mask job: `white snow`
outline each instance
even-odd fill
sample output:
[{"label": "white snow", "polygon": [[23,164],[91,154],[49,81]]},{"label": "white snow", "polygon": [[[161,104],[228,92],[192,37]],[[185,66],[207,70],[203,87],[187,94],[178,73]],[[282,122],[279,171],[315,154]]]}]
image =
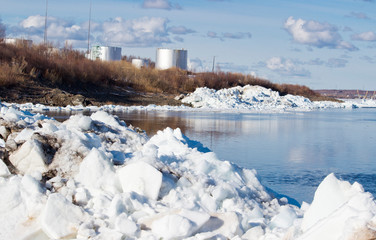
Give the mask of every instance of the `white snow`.
[{"label": "white snow", "polygon": [[343,108],[374,107],[376,107],[376,101],[372,100],[354,101],[350,101],[346,100],[342,103],[323,101],[316,101],[312,102],[308,99],[304,97],[291,95],[280,96],[278,92],[258,86],[252,86],[248,85],[243,87],[233,87],[233,88],[217,90],[205,88],[199,88],[182,99],[183,103],[191,104],[194,108],[213,109],[219,109],[228,110],[232,109],[239,110],[276,112],[277,111],[308,111],[320,109]]},{"label": "white snow", "polygon": [[[177,239],[360,239],[371,239],[376,237],[376,203],[372,195],[364,191],[360,184],[338,180],[332,173],[320,184],[310,205],[305,203],[301,208],[287,203],[286,199],[275,199],[259,181],[255,170],[241,168],[227,161],[220,161],[214,153],[202,150],[178,129],[167,128],[149,139],[145,134],[139,133],[111,114],[99,110],[90,116],[76,115],[61,123],[41,115],[18,110],[10,105],[6,106],[0,104],[0,119],[2,123],[3,142],[2,151],[8,151],[9,159],[17,170],[6,167],[5,160],[0,162],[0,239]],[[209,100],[218,105],[230,96],[230,106],[257,106],[261,102],[283,109],[294,108],[294,104],[313,104],[298,97],[287,96],[281,98],[273,92],[248,88],[233,90],[228,97],[224,92],[220,94],[221,101]]]},{"label": "white snow", "polygon": [[[342,103],[327,101],[313,101],[301,96],[290,95],[280,96],[278,92],[259,86],[247,85],[243,87],[235,87],[227,89],[216,90],[207,88],[198,88],[193,92],[184,97],[180,102],[193,106],[189,107],[185,105],[177,106],[159,106],[155,105],[141,106],[121,106],[117,105],[91,106],[84,107],[80,105],[76,106],[55,107],[29,103],[23,104],[14,104],[2,103],[8,106],[28,111],[39,112],[51,111],[58,112],[81,112],[85,111],[92,112],[102,111],[96,116],[91,116],[92,120],[100,119],[105,120],[107,115],[103,112],[118,112],[141,111],[217,111],[266,112],[307,111],[322,109],[335,109],[342,108],[346,109],[357,108],[376,108],[376,100],[372,99],[343,99]],[[83,122],[76,121],[76,124],[82,128],[89,127],[90,123],[87,118],[79,120]],[[7,118],[10,120],[16,116],[9,111]],[[106,119],[106,123],[110,125],[116,123]]]}]

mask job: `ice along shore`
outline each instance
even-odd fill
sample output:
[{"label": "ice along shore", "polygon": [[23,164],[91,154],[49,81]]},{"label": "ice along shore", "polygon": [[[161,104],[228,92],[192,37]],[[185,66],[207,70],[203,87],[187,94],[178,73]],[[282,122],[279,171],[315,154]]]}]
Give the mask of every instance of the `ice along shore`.
[{"label": "ice along shore", "polygon": [[303,203],[301,207],[290,204],[286,198],[281,198],[269,192],[260,184],[255,170],[241,168],[227,161],[220,161],[213,152],[182,134],[180,130],[167,128],[150,138],[130,127],[116,117],[99,109],[89,116],[75,115],[61,123],[40,114],[35,114],[15,108],[10,104],[0,105],[0,147],[1,151],[0,176],[0,239],[189,239],[371,239],[376,237],[376,203],[372,194],[363,191],[362,185],[339,180],[332,174],[328,175],[318,187],[312,203]]}]

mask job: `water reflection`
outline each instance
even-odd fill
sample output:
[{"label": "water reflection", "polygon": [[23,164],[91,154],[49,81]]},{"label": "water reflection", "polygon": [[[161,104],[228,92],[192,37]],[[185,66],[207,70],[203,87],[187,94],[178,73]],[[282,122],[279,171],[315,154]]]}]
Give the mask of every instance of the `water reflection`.
[{"label": "water reflection", "polygon": [[[314,190],[324,177],[331,172],[335,172],[338,176],[350,181],[359,181],[369,192],[376,193],[375,177],[376,173],[376,138],[374,134],[376,130],[376,111],[368,109],[334,111],[278,114],[248,114],[228,113],[136,111],[115,114],[129,125],[138,127],[146,131],[150,137],[158,131],[167,127],[180,128],[185,135],[194,140],[201,142],[215,152],[220,159],[231,161],[243,167],[257,169],[264,184],[278,192],[294,197],[300,202],[304,201],[311,202],[313,197]],[[59,119],[64,117],[55,115]]]}]

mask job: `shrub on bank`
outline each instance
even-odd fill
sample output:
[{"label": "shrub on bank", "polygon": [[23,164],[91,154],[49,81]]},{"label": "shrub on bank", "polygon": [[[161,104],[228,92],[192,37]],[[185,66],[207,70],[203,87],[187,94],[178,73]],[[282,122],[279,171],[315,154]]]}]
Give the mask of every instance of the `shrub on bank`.
[{"label": "shrub on bank", "polygon": [[282,95],[291,94],[304,96],[313,99],[321,96],[312,90],[305,86],[286,84],[276,84],[264,79],[238,73],[220,72],[214,72],[192,73],[178,69],[159,70],[150,67],[138,69],[133,67],[131,63],[124,60],[115,62],[104,62],[99,60],[93,61],[85,58],[84,53],[79,51],[66,48],[60,50],[56,49],[51,45],[34,45],[31,47],[21,44],[16,45],[0,44],[0,87],[5,87],[19,84],[26,79],[30,79],[49,86],[65,89],[69,88],[85,90],[87,86],[96,86],[109,88],[116,87],[128,87],[140,92],[169,93],[174,94],[191,92],[200,87],[206,87],[216,89],[228,88],[236,86],[254,85],[258,85],[278,91]]}]

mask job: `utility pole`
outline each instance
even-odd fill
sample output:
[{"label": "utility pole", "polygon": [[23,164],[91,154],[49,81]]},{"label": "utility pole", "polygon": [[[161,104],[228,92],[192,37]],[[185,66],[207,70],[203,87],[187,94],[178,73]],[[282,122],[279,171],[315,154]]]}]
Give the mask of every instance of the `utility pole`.
[{"label": "utility pole", "polygon": [[213,56],[213,63],[212,68],[212,72],[214,72],[215,66],[215,56]]},{"label": "utility pole", "polygon": [[91,16],[92,4],[92,0],[90,0],[90,5],[89,14],[89,18],[88,33],[88,42],[87,51],[88,57],[90,57],[92,56],[89,56],[90,52],[90,36],[91,20]]},{"label": "utility pole", "polygon": [[47,45],[47,24],[48,8],[48,0],[46,0],[46,7],[45,18],[45,22],[44,37],[44,45]]}]

